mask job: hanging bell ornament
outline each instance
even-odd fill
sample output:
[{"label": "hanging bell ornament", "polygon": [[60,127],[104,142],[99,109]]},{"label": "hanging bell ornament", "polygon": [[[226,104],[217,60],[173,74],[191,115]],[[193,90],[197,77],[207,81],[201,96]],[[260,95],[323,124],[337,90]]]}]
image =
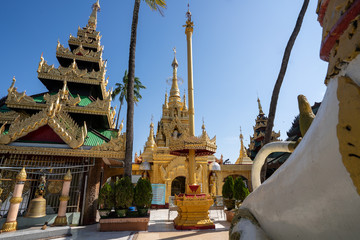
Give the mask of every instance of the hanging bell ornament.
[{"label": "hanging bell ornament", "polygon": [[45,176],[41,176],[40,181],[40,183],[36,191],[35,195],[36,197],[30,201],[30,203],[26,213],[24,217],[31,218],[37,218],[46,216],[46,200],[43,196],[45,195],[45,187],[46,183]]}]

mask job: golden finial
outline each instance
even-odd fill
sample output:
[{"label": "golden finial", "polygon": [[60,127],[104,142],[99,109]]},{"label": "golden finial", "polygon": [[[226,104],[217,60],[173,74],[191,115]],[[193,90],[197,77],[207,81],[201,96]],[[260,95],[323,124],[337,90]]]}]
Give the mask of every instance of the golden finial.
[{"label": "golden finial", "polygon": [[187,17],[186,25],[183,25],[185,28],[186,26],[185,33],[192,32],[193,32],[193,27],[194,25],[191,19],[191,15],[192,16],[190,11],[189,8],[189,3],[188,6],[188,11],[186,13],[186,19]]},{"label": "golden finial", "polygon": [[186,13],[187,21],[191,22],[191,13],[189,9],[189,2],[188,4],[188,11]]},{"label": "golden finial", "polygon": [[16,80],[14,75],[12,81],[10,88],[9,86],[8,93],[9,93],[13,91]]},{"label": "golden finial", "polygon": [[264,114],[262,108],[259,97],[257,100],[258,104],[259,112],[259,114]]},{"label": "golden finial", "polygon": [[120,134],[123,128],[124,124],[123,125],[124,120],[122,120],[120,125],[119,128],[119,132]]},{"label": "golden finial", "polygon": [[92,9],[93,9],[91,14],[89,18],[87,27],[91,28],[95,30],[96,30],[97,20],[97,12],[101,11],[100,10],[100,7],[99,0],[97,0],[97,2],[96,3],[92,5]]},{"label": "golden finial", "polygon": [[202,119],[203,125],[202,123],[202,128],[203,132],[204,132],[206,128],[205,129],[204,116]]},{"label": "golden finial", "polygon": [[174,59],[172,63],[172,66],[174,69],[178,67],[178,63],[176,57],[176,47],[173,48],[174,55]]},{"label": "golden finial", "polygon": [[26,175],[25,167],[23,167],[21,171],[18,173],[16,177],[16,181],[26,181],[27,173]]},{"label": "golden finial", "polygon": [[76,66],[76,62],[74,58],[73,61],[71,65],[72,70],[73,69],[76,69],[77,65]]},{"label": "golden finial", "polygon": [[154,127],[153,120],[153,115],[151,115],[151,121],[150,128],[153,128]]},{"label": "golden finial", "polygon": [[240,136],[241,142],[243,139],[243,138],[241,126],[240,127]]},{"label": "golden finial", "polygon": [[146,143],[146,147],[154,148],[153,147],[155,146],[154,135],[153,126],[154,128],[153,119],[153,114],[151,118],[150,130],[148,139]]},{"label": "golden finial", "polygon": [[186,97],[186,92],[184,89],[183,102],[183,110],[187,110]]},{"label": "golden finial", "polygon": [[64,177],[64,181],[71,181],[72,179],[72,177],[70,169],[69,169]]}]

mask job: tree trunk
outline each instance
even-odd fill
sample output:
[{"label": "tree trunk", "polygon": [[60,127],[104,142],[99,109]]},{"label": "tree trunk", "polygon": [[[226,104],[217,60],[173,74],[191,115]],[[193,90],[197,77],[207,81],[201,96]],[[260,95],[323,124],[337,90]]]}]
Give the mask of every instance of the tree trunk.
[{"label": "tree trunk", "polygon": [[118,126],[120,115],[122,105],[120,102],[120,107],[119,107],[117,120],[115,129],[118,129]]},{"label": "tree trunk", "polygon": [[132,173],[132,169],[133,135],[133,131],[134,109],[134,87],[135,65],[135,60],[136,40],[138,20],[139,11],[140,7],[140,0],[135,0],[131,30],[131,34],[129,54],[129,64],[128,68],[129,70],[128,75],[127,98],[127,111],[126,134],[126,145],[125,160],[125,164],[124,175],[131,177]]},{"label": "tree trunk", "polygon": [[[300,30],[303,20],[305,14],[310,0],[304,0],[303,5],[299,14],[297,20],[295,27],[290,37],[285,50],[279,74],[273,90],[270,106],[268,118],[267,126],[265,134],[264,144],[268,144],[271,140],[271,136],[276,110],[278,98],[280,90],[286,71],[290,55],[297,36]],[[264,163],[265,167],[263,179],[265,179],[267,162]]]}]

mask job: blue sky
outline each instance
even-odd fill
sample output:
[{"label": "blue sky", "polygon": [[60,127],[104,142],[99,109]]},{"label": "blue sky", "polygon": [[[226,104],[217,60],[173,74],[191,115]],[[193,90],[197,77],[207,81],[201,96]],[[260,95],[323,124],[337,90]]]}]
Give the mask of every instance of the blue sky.
[{"label": "blue sky", "polygon": [[[272,90],[278,74],[284,50],[295,23],[303,1],[273,0],[252,1],[248,0],[190,0],[190,7],[194,21],[193,48],[195,103],[195,129],[198,136],[201,132],[202,117],[210,137],[216,135],[218,148],[216,156],[223,154],[225,159],[229,158],[233,163],[239,155],[239,128],[242,127],[246,147],[249,143],[258,112],[257,95],[260,99],[265,113],[268,114]],[[1,97],[6,95],[13,76],[17,79],[16,86],[20,92],[26,90],[29,95],[47,91],[37,78],[36,71],[42,52],[47,63],[58,65],[55,55],[57,39],[66,47],[69,34],[76,35],[78,26],[82,27],[86,25],[94,0],[70,0],[54,1],[38,0],[36,1],[3,1],[2,6],[3,11],[0,17],[2,36],[0,43],[2,50],[0,65]],[[168,0],[164,17],[152,11],[142,1],[139,19],[136,58],[136,74],[147,88],[142,93],[143,98],[135,109],[135,127],[134,152],[142,150],[148,135],[151,117],[153,114],[155,125],[160,120],[165,91],[170,89],[165,80],[172,75],[173,46],[177,48],[177,58],[179,63],[178,74],[184,81],[180,88],[182,94],[187,87],[186,80],[186,37],[184,32],[185,16],[188,0]],[[279,98],[274,130],[281,132],[281,138],[286,140],[286,133],[298,112],[297,95],[304,94],[311,104],[322,100],[326,88],[323,82],[328,64],[320,60],[319,53],[322,29],[317,21],[316,8],[317,1],[310,1],[303,25],[294,47]],[[128,55],[133,7],[133,1],[126,0],[100,0],[101,11],[98,15],[98,29],[102,36],[101,43],[104,47],[103,58],[108,60],[107,74],[110,88],[120,81],[128,65]],[[127,111],[124,105],[120,118],[124,119]],[[114,100],[113,106],[119,104]]]}]

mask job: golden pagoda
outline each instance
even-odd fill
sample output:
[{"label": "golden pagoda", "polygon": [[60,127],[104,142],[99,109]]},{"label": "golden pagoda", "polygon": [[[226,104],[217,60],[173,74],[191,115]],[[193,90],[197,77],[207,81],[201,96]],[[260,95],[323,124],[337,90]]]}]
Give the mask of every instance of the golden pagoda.
[{"label": "golden pagoda", "polygon": [[243,141],[243,137],[241,129],[241,126],[240,128],[240,137],[239,135],[240,141],[240,151],[239,156],[235,164],[253,164],[252,160],[248,157],[247,152],[244,145]]},{"label": "golden pagoda", "polygon": [[[58,67],[48,64],[42,55],[37,69],[38,79],[47,87],[47,92],[30,96],[17,90],[15,76],[10,84],[7,97],[0,104],[0,168],[1,176],[6,179],[12,178],[24,165],[28,174],[28,179],[35,180],[40,180],[40,176],[46,176],[47,186],[47,208],[56,213],[59,203],[59,193],[62,187],[57,184],[70,169],[73,176],[67,212],[80,212],[82,224],[95,223],[97,208],[96,204],[102,169],[108,165],[116,165],[121,166],[124,157],[125,141],[124,135],[114,129],[115,111],[111,106],[111,91],[107,89],[108,79],[106,79],[106,62],[102,58],[103,48],[100,43],[101,36],[97,29],[97,13],[100,9],[99,0],[92,6],[92,11],[86,26],[78,29],[77,36],[70,35],[67,48],[58,41],[56,49],[56,56],[59,63]],[[5,187],[1,199],[7,199],[11,194],[11,181],[4,181]],[[24,188],[24,194],[28,194],[28,200],[36,189],[27,181]],[[27,201],[22,206],[21,212],[26,211]]]}]

